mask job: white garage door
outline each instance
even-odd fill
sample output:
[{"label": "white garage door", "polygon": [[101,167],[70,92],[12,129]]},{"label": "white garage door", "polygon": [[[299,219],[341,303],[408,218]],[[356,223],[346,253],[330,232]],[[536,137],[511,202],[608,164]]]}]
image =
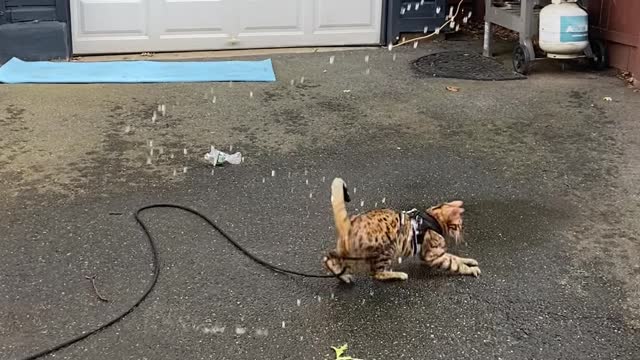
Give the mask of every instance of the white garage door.
[{"label": "white garage door", "polygon": [[235,49],[301,46],[379,44],[381,32],[382,0],[71,0],[72,41],[74,54],[119,53]]}]

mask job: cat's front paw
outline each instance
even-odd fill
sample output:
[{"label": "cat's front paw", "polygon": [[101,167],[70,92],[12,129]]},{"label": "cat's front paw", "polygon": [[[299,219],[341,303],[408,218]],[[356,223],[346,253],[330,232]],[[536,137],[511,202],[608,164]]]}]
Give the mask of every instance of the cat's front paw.
[{"label": "cat's front paw", "polygon": [[339,277],[339,279],[342,281],[347,284],[349,284],[353,283],[354,279],[352,275],[350,274],[344,274]]},{"label": "cat's front paw", "polygon": [[478,263],[475,259],[469,258],[459,258],[462,263],[466,265],[471,266],[477,267],[479,265]]}]

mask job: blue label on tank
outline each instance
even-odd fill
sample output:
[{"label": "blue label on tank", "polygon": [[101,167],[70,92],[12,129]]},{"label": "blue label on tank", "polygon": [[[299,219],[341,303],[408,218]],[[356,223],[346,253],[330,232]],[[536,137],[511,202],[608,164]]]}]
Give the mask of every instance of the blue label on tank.
[{"label": "blue label on tank", "polygon": [[560,42],[571,42],[588,41],[588,16],[561,16],[560,19],[561,26],[560,31]]}]

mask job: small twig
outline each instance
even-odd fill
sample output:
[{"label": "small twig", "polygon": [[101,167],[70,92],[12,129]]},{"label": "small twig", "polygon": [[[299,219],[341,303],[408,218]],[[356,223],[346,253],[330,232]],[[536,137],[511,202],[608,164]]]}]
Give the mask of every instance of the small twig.
[{"label": "small twig", "polygon": [[94,291],[99,300],[103,301],[104,302],[108,302],[109,300],[101,295],[98,290],[95,283],[96,275],[92,275],[94,276],[85,276],[86,279],[90,280]]},{"label": "small twig", "polygon": [[447,26],[458,16],[460,8],[464,0],[460,0],[457,6],[455,14],[451,17],[439,28],[434,32],[431,34],[424,36],[407,40],[391,46],[391,48],[393,48],[401,46],[405,44],[413,42],[422,40],[427,39],[440,33],[440,29],[441,30]]}]

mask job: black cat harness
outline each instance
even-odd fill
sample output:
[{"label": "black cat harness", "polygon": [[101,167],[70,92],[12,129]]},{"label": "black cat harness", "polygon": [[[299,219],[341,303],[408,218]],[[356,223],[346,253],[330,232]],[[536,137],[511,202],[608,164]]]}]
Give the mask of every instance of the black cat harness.
[{"label": "black cat harness", "polygon": [[422,240],[427,231],[433,231],[444,237],[444,231],[439,223],[430,213],[422,212],[414,208],[409,211],[400,213],[400,222],[398,232],[399,234],[403,227],[405,215],[409,217],[412,228],[412,247],[414,256],[419,253]]}]

